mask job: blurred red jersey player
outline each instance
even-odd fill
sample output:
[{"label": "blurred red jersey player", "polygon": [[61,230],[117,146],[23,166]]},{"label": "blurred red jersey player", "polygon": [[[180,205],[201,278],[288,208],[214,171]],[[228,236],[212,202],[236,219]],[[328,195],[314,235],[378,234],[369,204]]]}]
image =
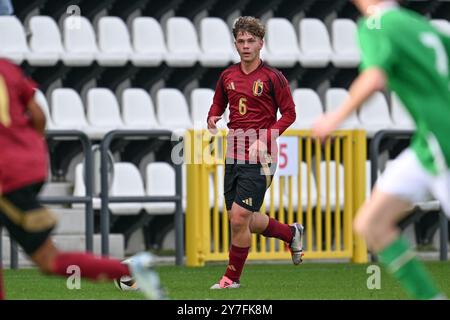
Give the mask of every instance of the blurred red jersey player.
[{"label": "blurred red jersey player", "polygon": [[[31,259],[39,268],[44,273],[67,276],[67,267],[74,265],[79,267],[81,276],[92,280],[117,279],[123,276],[130,276],[132,272],[140,288],[147,297],[155,299],[160,298],[159,280],[151,268],[153,259],[150,255],[145,253],[139,254],[127,265],[118,260],[98,257],[88,253],[76,252],[61,252],[54,245],[50,237],[51,232],[56,224],[56,220],[50,211],[40,205],[37,196],[47,178],[48,158],[47,148],[44,136],[46,119],[44,114],[34,98],[36,84],[25,77],[20,68],[7,60],[0,58],[0,224],[6,227],[11,237],[17,241]],[[0,278],[0,300],[4,297]]]}]

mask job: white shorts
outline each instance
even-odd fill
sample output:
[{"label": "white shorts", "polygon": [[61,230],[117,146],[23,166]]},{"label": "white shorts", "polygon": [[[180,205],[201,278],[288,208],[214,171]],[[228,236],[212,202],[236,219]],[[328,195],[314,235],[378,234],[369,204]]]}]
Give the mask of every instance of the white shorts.
[{"label": "white shorts", "polygon": [[409,148],[404,151],[393,161],[387,167],[383,173],[378,179],[376,185],[378,189],[384,192],[415,204],[422,202],[429,201],[434,199],[439,200],[442,209],[450,218],[450,170],[444,173],[436,176],[433,175],[426,170],[419,161],[414,151]]}]

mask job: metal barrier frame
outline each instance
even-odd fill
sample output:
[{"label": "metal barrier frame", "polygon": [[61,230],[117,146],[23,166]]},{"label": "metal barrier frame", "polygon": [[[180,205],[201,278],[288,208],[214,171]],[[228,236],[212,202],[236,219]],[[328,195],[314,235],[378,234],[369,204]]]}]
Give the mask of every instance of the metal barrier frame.
[{"label": "metal barrier frame", "polygon": [[[373,189],[376,180],[378,176],[378,159],[380,152],[380,148],[383,140],[388,139],[393,139],[400,140],[411,139],[415,131],[411,130],[383,130],[376,133],[372,140],[370,144],[370,149],[369,153],[371,164],[371,185]],[[448,243],[447,239],[448,235],[448,221],[446,215],[441,210],[439,214],[440,232],[440,261],[448,261]]]},{"label": "metal barrier frame", "polygon": [[[184,219],[182,207],[182,169],[181,164],[174,164],[175,172],[176,196],[146,196],[142,197],[128,196],[120,196],[110,197],[109,194],[108,171],[107,173],[108,154],[112,141],[118,138],[129,138],[133,137],[146,138],[168,138],[169,141],[172,136],[172,131],[164,130],[114,130],[106,134],[102,141],[100,146],[101,156],[101,205],[100,223],[101,233],[101,251],[103,255],[109,255],[109,243],[110,221],[109,203],[140,202],[175,202],[176,206],[175,213],[175,223],[176,265],[182,265],[184,257]],[[177,143],[180,141],[173,141]]]},{"label": "metal barrier frame", "polygon": [[[85,158],[85,181],[86,193],[84,197],[67,196],[61,197],[43,197],[38,199],[41,204],[64,204],[83,203],[86,205],[85,220],[86,228],[85,232],[86,236],[86,251],[91,252],[93,251],[94,218],[93,211],[93,186],[92,178],[93,174],[92,170],[93,166],[92,161],[92,154],[91,150],[92,146],[91,142],[84,132],[76,130],[50,130],[45,132],[46,140],[56,140],[60,138],[66,140],[79,140],[82,145]],[[10,269],[18,269],[18,244],[14,239],[10,238]],[[2,264],[2,233],[0,227],[0,267]]]}]

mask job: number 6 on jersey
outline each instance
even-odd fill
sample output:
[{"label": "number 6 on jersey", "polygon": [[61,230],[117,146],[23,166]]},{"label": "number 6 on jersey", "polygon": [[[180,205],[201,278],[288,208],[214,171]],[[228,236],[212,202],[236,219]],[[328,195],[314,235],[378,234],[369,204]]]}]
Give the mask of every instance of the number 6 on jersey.
[{"label": "number 6 on jersey", "polygon": [[239,112],[241,115],[245,115],[247,112],[247,104],[246,106],[247,99],[242,97],[239,100]]}]

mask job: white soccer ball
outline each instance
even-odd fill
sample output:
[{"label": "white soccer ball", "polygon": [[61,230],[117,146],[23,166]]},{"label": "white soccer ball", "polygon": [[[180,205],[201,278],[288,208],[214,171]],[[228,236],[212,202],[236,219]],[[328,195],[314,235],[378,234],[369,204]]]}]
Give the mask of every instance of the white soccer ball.
[{"label": "white soccer ball", "polygon": [[116,287],[120,290],[125,291],[135,291],[139,290],[138,286],[135,280],[135,279],[130,276],[123,276],[119,279],[114,279],[114,283]]},{"label": "white soccer ball", "polygon": [[[129,276],[123,276],[118,279],[114,279],[113,281],[115,285],[119,290],[126,291],[135,291],[139,290],[139,288],[136,281],[133,277]],[[129,265],[131,258],[122,261],[123,264]]]}]

